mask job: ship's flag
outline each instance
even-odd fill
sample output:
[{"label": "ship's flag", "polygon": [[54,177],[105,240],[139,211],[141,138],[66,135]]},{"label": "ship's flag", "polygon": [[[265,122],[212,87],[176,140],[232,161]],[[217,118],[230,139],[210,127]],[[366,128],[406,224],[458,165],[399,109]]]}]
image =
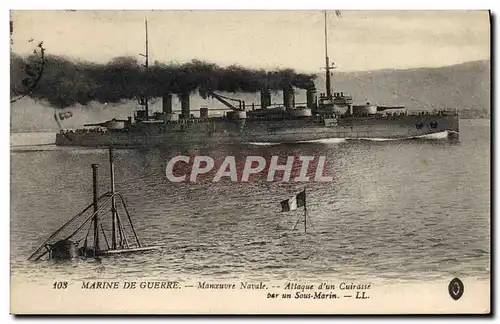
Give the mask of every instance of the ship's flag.
[{"label": "ship's flag", "polygon": [[306,205],[306,195],[305,188],[303,191],[294,196],[289,199],[281,201],[282,212],[286,212],[290,211],[295,210],[300,207],[302,207]]}]

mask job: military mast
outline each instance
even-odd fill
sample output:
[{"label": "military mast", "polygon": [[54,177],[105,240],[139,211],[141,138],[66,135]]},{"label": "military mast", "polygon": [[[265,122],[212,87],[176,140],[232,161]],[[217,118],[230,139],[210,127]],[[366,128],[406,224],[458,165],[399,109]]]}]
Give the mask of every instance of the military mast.
[{"label": "military mast", "polygon": [[146,83],[145,93],[144,93],[140,104],[144,106],[145,111],[145,115],[141,117],[145,118],[143,119],[148,119],[149,115],[149,105],[147,93],[148,82],[147,82],[149,63],[149,56],[148,35],[148,23],[146,18],[145,23],[145,54],[140,53],[139,55],[145,57],[145,62],[144,66],[146,70],[146,80],[145,85]]}]

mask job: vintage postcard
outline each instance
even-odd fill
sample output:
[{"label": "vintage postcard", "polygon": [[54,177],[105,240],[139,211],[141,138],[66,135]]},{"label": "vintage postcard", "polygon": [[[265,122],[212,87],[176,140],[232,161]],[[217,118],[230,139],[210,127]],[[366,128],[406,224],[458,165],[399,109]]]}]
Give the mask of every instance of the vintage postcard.
[{"label": "vintage postcard", "polygon": [[490,103],[490,11],[227,11],[13,10],[10,14],[11,213],[10,228],[11,314],[487,314],[491,312]]}]

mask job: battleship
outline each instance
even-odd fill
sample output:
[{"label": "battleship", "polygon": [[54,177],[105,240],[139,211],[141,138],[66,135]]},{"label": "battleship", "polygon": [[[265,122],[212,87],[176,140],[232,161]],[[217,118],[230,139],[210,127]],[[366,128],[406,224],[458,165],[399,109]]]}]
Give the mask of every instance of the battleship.
[{"label": "battleship", "polygon": [[[60,116],[56,113],[54,116],[61,130],[56,136],[56,145],[63,146],[108,147],[161,147],[217,144],[270,143],[296,143],[335,138],[350,139],[370,139],[375,138],[398,139],[416,138],[437,133],[446,133],[446,138],[457,139],[459,135],[459,117],[456,108],[428,111],[410,111],[404,106],[382,106],[368,103],[356,104],[348,93],[333,91],[332,86],[332,71],[336,66],[329,61],[328,50],[327,14],[325,11],[325,68],[326,89],[324,93],[318,93],[316,88],[312,86],[306,89],[306,103],[295,104],[295,89],[291,84],[282,88],[283,102],[271,104],[271,93],[269,89],[260,89],[260,104],[246,105],[244,101],[216,93],[210,89],[199,89],[200,96],[205,99],[210,97],[222,103],[227,109],[223,116],[210,116],[208,107],[199,108],[199,116],[195,117],[190,107],[190,93],[165,93],[162,97],[162,111],[150,112],[149,98],[141,97],[138,108],[133,115],[125,119],[112,119],[101,123],[87,124],[82,128],[74,130],[63,129]],[[148,69],[149,60],[147,20],[146,23],[145,69]],[[175,94],[178,98],[181,106],[179,112],[173,110],[172,99]]]}]

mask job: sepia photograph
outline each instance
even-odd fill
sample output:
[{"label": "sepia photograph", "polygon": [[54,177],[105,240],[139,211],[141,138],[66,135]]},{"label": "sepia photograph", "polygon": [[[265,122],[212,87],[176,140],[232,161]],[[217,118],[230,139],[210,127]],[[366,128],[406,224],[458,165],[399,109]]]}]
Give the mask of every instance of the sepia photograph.
[{"label": "sepia photograph", "polygon": [[491,61],[491,13],[487,10],[10,10],[10,314],[491,314]]}]

